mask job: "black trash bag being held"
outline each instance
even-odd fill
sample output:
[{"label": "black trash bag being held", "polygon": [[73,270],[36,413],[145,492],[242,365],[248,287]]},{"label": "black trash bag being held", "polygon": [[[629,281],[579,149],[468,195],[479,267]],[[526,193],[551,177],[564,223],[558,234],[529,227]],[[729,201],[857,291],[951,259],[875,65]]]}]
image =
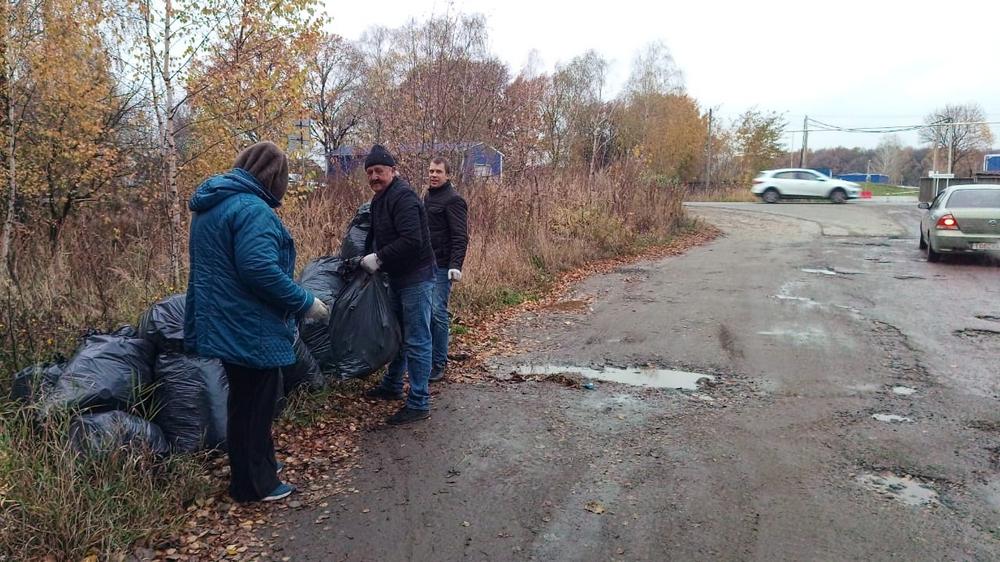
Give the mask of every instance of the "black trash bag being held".
[{"label": "black trash bag being held", "polygon": [[158,456],[164,456],[170,451],[163,432],[154,424],[148,421],[121,411],[112,411],[101,413],[80,415],[74,418],[70,425],[69,435],[71,443],[75,450],[84,454],[107,454],[123,449],[129,449],[137,451],[149,451]]},{"label": "black trash bag being held", "polygon": [[371,206],[370,202],[365,202],[359,208],[355,216],[352,220],[349,226],[341,247],[340,255],[343,259],[347,259],[364,256],[371,252]]},{"label": "black trash bag being held", "polygon": [[113,334],[93,335],[86,337],[74,356],[70,359],[55,385],[42,399],[43,412],[61,408],[69,409],[126,410],[141,399],[143,387],[152,383],[152,369],[155,347],[145,339],[124,335],[129,331],[121,330]]},{"label": "black trash bag being held", "polygon": [[388,278],[382,273],[370,274],[359,268],[350,275],[350,281],[332,308],[330,323],[330,337],[332,345],[333,359],[331,367],[334,374],[342,379],[364,377],[376,371],[393,360],[399,351],[401,343],[401,330],[393,309]]},{"label": "black trash bag being held", "polygon": [[207,449],[223,448],[226,440],[227,422],[228,380],[222,363],[216,359],[210,359],[179,353],[162,353],[156,359],[154,398],[154,420],[162,430],[173,452],[189,453]]},{"label": "black trash bag being held", "polygon": [[183,351],[184,341],[184,333],[186,294],[180,293],[163,299],[150,306],[139,320],[137,331],[140,336],[154,343],[158,352],[174,351],[178,352]]},{"label": "black trash bag being held", "polygon": [[[328,308],[332,308],[338,296],[346,284],[343,276],[344,260],[337,256],[327,256],[315,259],[305,266],[299,279],[299,284],[305,289],[326,304]],[[305,319],[298,324],[301,338],[321,369],[325,369],[329,366],[332,359],[329,336],[329,323]]]}]

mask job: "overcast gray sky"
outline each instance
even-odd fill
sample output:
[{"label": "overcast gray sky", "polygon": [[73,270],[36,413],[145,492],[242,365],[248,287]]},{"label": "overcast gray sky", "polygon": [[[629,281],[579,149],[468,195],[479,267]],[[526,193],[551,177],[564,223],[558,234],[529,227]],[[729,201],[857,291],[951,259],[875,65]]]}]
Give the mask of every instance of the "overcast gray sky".
[{"label": "overcast gray sky", "polygon": [[[759,0],[754,2],[615,0],[597,3],[512,0],[501,1],[384,0],[368,3],[327,1],[332,31],[353,40],[371,25],[397,26],[446,12],[481,13],[487,17],[494,52],[516,72],[536,49],[546,70],[592,48],[612,62],[611,84],[616,90],[626,80],[635,51],[654,40],[665,42],[685,76],[686,89],[704,107],[715,107],[728,119],[753,106],[783,113],[794,129],[800,129],[804,114],[838,126],[856,127],[916,124],[929,112],[948,103],[979,102],[991,121],[1000,121],[1000,35],[995,30],[1000,21],[1000,2],[993,0],[952,0],[932,3],[874,0],[844,0],[824,3],[783,0]],[[809,136],[810,147],[847,146],[876,146],[880,137],[874,134],[817,132]],[[918,144],[915,133],[899,135],[906,144]],[[802,134],[794,133],[794,149],[800,146]],[[1000,146],[1000,125],[992,128]]]}]

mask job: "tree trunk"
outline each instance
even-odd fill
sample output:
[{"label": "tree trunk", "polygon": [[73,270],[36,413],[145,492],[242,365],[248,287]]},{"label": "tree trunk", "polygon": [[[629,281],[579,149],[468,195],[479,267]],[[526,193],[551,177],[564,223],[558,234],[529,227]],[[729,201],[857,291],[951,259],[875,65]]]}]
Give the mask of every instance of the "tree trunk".
[{"label": "tree trunk", "polygon": [[2,18],[5,24],[5,29],[0,46],[0,106],[0,110],[5,118],[4,129],[7,135],[5,150],[5,171],[7,182],[7,194],[3,227],[0,236],[0,278],[5,278],[9,272],[11,263],[10,252],[15,215],[16,187],[16,175],[14,102],[11,42],[11,6],[7,1],[3,0],[4,7]]},{"label": "tree trunk", "polygon": [[176,290],[180,286],[181,278],[180,255],[180,243],[182,234],[180,205],[177,184],[177,153],[174,123],[175,110],[170,53],[171,29],[173,14],[173,7],[172,0],[165,0],[163,81],[165,88],[166,116],[165,144],[166,168],[166,185],[169,207],[170,229],[170,257],[173,286]]}]

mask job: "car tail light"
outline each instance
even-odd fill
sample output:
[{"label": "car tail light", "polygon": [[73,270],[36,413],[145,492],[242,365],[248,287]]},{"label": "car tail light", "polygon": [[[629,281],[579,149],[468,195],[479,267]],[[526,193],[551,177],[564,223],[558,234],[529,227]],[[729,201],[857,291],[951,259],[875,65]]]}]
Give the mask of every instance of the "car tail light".
[{"label": "car tail light", "polygon": [[939,218],[936,224],[936,229],[941,230],[959,230],[959,226],[955,218],[950,214],[946,214]]}]

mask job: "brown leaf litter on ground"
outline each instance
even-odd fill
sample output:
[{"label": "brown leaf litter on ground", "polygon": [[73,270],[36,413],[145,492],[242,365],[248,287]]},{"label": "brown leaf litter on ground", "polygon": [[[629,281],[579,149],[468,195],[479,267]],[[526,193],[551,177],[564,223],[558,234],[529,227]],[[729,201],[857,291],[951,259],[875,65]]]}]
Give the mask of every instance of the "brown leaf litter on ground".
[{"label": "brown leaf litter on ground", "polygon": [[[286,465],[281,478],[295,485],[299,491],[285,501],[244,505],[231,503],[226,493],[228,466],[223,455],[211,462],[211,473],[217,492],[213,497],[199,498],[187,508],[183,532],[164,544],[136,548],[128,558],[134,560],[290,560],[274,540],[282,534],[279,515],[290,510],[328,507],[329,498],[341,494],[362,492],[350,485],[350,474],[358,465],[360,455],[359,442],[361,434],[381,426],[397,405],[361,398],[356,388],[350,391],[334,390],[313,423],[303,426],[284,420],[275,425],[275,442],[279,459]],[[450,384],[488,381],[490,377],[487,359],[518,351],[514,342],[501,336],[502,328],[523,313],[546,310],[565,312],[585,311],[590,304],[585,301],[565,301],[565,297],[576,283],[590,276],[607,273],[627,264],[679,255],[688,249],[714,240],[722,233],[710,225],[700,224],[699,230],[682,234],[665,245],[650,248],[640,254],[597,261],[561,275],[552,283],[545,297],[500,311],[468,318],[464,324],[470,328],[468,333],[453,337],[450,356],[453,360],[447,378]],[[315,523],[320,526],[326,523],[331,513],[325,510]],[[554,382],[571,385],[580,382],[568,377]],[[595,513],[603,513],[603,507],[589,506],[585,508]],[[432,394],[448,390],[446,385],[433,387]],[[261,528],[279,528],[263,537]]]}]

